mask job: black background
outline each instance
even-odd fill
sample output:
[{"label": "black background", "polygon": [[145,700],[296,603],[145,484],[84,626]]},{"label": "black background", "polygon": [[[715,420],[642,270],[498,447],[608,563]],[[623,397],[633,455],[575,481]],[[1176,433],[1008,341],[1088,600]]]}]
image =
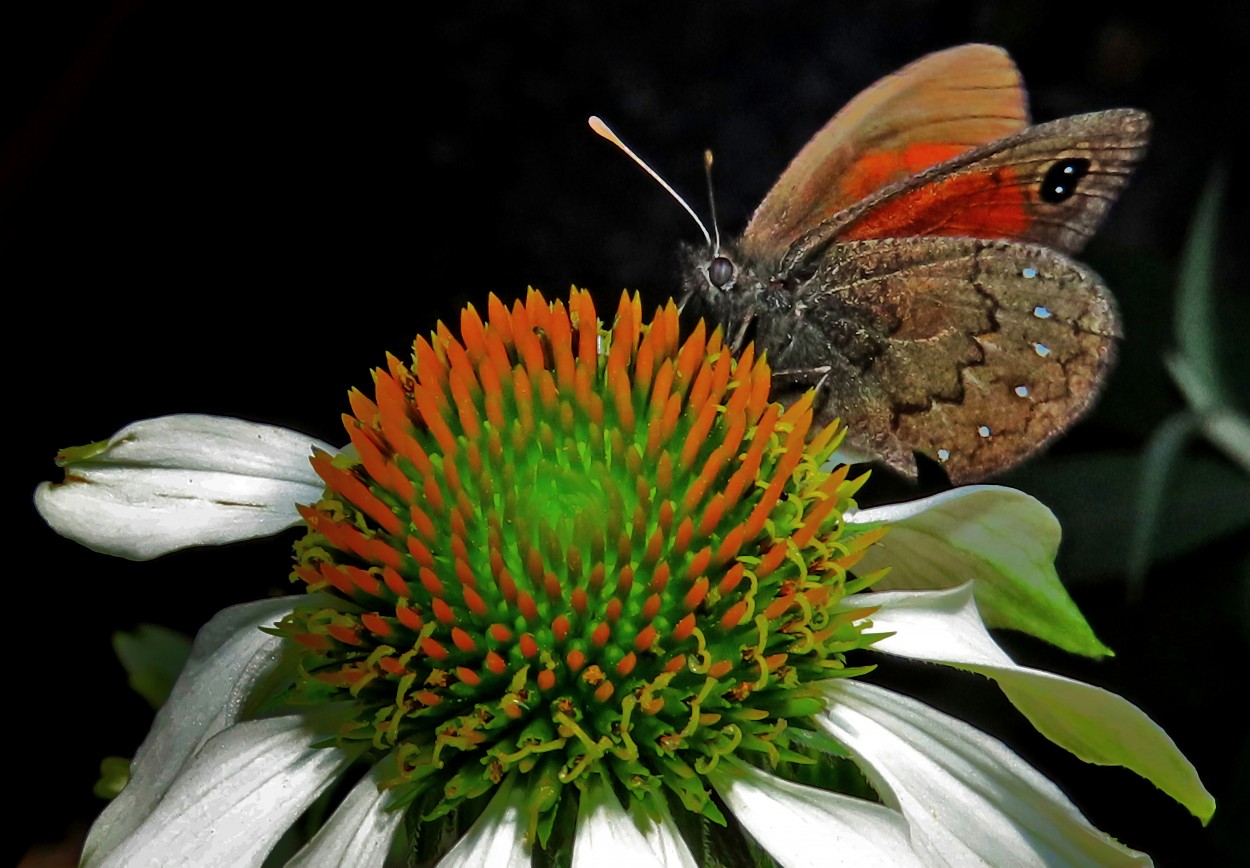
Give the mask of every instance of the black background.
[{"label": "black background", "polygon": [[[1127,334],[1123,361],[1098,412],[1029,469],[1086,452],[1139,450],[1159,421],[1182,406],[1158,359],[1170,343],[1175,261],[1200,190],[1215,160],[1230,167],[1218,272],[1226,359],[1244,372],[1247,210],[1244,125],[1250,8],[1238,3],[1116,4],[1061,13],[1047,2],[939,3],[695,2],[664,11],[624,2],[474,4],[454,13],[407,4],[79,2],[7,8],[1,19],[0,280],[8,290],[8,454],[20,471],[6,490],[19,522],[10,526],[6,714],[9,756],[32,759],[8,784],[20,807],[16,846],[55,840],[90,820],[101,804],[89,793],[101,755],[132,753],[150,718],[108,649],[110,632],[148,621],[192,632],[220,607],[286,588],[289,536],[133,564],[93,554],[57,537],[36,517],[28,495],[38,480],[55,478],[56,448],[102,438],[132,420],[174,412],[211,412],[282,424],[339,443],[346,392],[390,351],[405,354],[414,335],[492,291],[510,300],[531,284],[557,296],[575,282],[607,301],[629,287],[655,305],[674,291],[675,244],[699,239],[688,217],[621,155],[586,129],[586,116],[600,113],[704,212],[701,150],[715,150],[720,222],[736,233],[791,156],[841,104],[873,80],[928,51],[975,40],[1005,45],[1025,74],[1036,120],[1122,105],[1151,110],[1157,126],[1150,156],[1084,258],[1105,276],[1122,304]],[[1195,553],[1154,566],[1140,595],[1127,599],[1124,575],[1105,575],[1071,590],[1117,658],[1092,664],[1004,635],[1016,659],[1100,684],[1134,699],[1178,741],[1221,804],[1209,828],[1125,770],[1088,768],[1033,733],[991,687],[932,669],[896,672],[895,682],[999,735],[1055,780],[1096,825],[1166,865],[1227,864],[1244,851],[1250,782],[1244,710],[1248,641],[1244,538],[1222,536]],[[1064,526],[1068,545],[1123,547],[1088,523]],[[886,481],[878,497],[902,493]]]}]

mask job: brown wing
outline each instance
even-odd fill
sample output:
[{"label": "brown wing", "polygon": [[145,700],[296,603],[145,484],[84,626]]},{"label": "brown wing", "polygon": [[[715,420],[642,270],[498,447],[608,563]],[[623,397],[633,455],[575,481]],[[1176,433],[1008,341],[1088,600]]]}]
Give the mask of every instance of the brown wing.
[{"label": "brown wing", "polygon": [[1040,243],[1065,252],[1078,252],[1098,227],[1145,152],[1151,123],[1147,114],[1132,109],[1118,109],[1067,118],[1031,127],[1024,132],[973,150],[887,188],[831,218],[798,241],[785,256],[784,268],[791,268],[834,240],[841,241],[936,235],[1007,239]]},{"label": "brown wing", "polygon": [[740,243],[744,252],[754,260],[776,264],[792,244],[808,230],[883,187],[969,149],[1018,132],[1028,125],[1027,97],[1018,72],[1006,52],[994,46],[970,44],[928,55],[869,86],[833,117],[796,156],[755,211]]},{"label": "brown wing", "polygon": [[1120,330],[1112,298],[1096,275],[1059,253],[1031,244],[959,238],[913,238],[840,244],[832,246],[797,301],[804,317],[816,322],[832,310],[844,332],[849,311],[862,329],[875,330],[875,357],[863,364],[859,379],[827,378],[827,417],[842,416],[858,446],[879,454],[895,469],[912,476],[915,472],[913,449],[943,463],[953,483],[968,482],[1006,470],[1041,448],[1089,409],[1113,361]]}]

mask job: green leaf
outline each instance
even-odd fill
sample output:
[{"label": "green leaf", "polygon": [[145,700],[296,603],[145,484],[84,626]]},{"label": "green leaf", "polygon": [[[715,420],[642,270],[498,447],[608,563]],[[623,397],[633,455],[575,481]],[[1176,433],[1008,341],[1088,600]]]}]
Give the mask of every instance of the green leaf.
[{"label": "green leaf", "polygon": [[118,632],[113,635],[113,646],[118,658],[128,674],[128,684],[154,708],[158,708],[165,702],[190,653],[192,640],[184,635],[160,626],[143,624],[132,633]]},{"label": "green leaf", "polygon": [[1127,569],[1131,586],[1138,591],[1149,566],[1153,540],[1166,497],[1169,478],[1177,459],[1197,427],[1197,420],[1191,413],[1180,413],[1164,421],[1155,431],[1142,455],[1136,501],[1137,517],[1128,552]]},{"label": "green leaf", "polygon": [[102,799],[111,800],[119,794],[129,781],[131,760],[124,757],[110,756],[103,759],[100,764],[100,776],[93,788],[93,794]]},{"label": "green leaf", "polygon": [[870,547],[858,566],[865,572],[890,567],[887,577],[874,586],[876,590],[917,590],[951,588],[973,579],[976,603],[987,626],[1020,630],[1070,652],[1092,657],[1109,656],[1112,652],[1099,641],[1060,581],[1053,565],[1061,534],[1059,523],[1045,505],[1024,492],[998,486],[968,486],[910,503],[862,511],[847,521],[870,521],[891,526],[884,539]]},{"label": "green leaf", "polygon": [[1203,433],[1213,445],[1217,446],[1228,457],[1239,464],[1243,471],[1250,475],[1250,418],[1232,408],[1220,408],[1203,418]]},{"label": "green leaf", "polygon": [[[1123,541],[1132,539],[1138,512],[1135,502],[1142,459],[1138,455],[1106,453],[1090,456],[1052,456],[1042,465],[1012,473],[1012,481],[1047,502],[1067,529],[1059,562],[1068,583],[1125,573],[1127,552]],[[1150,548],[1155,562],[1175,558],[1250,526],[1250,480],[1225,460],[1202,454],[1187,454],[1167,484],[1162,518],[1154,532]]]},{"label": "green leaf", "polygon": [[[1224,184],[1224,172],[1221,166],[1213,171],[1205,187],[1190,225],[1181,261],[1175,314],[1178,351],[1196,377],[1210,386],[1216,394],[1223,393],[1216,351],[1217,331],[1213,285],[1213,276],[1218,234],[1218,219]],[[1201,413],[1209,407],[1194,407]]]}]

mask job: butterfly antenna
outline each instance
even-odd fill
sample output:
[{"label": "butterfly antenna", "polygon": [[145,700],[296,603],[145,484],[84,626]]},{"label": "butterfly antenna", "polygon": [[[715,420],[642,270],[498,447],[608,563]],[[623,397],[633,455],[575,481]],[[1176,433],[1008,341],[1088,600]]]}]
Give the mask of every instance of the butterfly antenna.
[{"label": "butterfly antenna", "polygon": [[705,172],[712,225],[715,238],[715,243],[713,247],[713,256],[720,256],[720,235],[714,196],[714,189],[712,181],[713,154],[709,148],[704,153]]},{"label": "butterfly antenna", "polygon": [[[632,159],[668,192],[687,212],[694,220],[699,227],[709,247],[713,246],[712,238],[703,222],[686,202],[664,179],[639,157],[597,116],[591,116],[588,122],[592,130],[602,137],[613,143]],[[719,249],[719,236],[715,248]]]}]

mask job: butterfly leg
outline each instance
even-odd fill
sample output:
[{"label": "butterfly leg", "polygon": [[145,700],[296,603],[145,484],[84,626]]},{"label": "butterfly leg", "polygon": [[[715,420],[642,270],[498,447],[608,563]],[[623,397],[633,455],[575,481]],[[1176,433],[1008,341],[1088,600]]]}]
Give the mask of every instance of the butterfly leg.
[{"label": "butterfly leg", "polygon": [[818,393],[823,393],[823,388],[831,372],[831,366],[826,365],[816,367],[773,370],[772,375],[772,382],[774,386],[807,384],[816,389]]},{"label": "butterfly leg", "polygon": [[696,289],[692,287],[684,292],[678,302],[677,307],[679,314],[683,313],[691,298],[695,295]]},{"label": "butterfly leg", "polygon": [[[730,346],[731,352],[736,356],[740,354],[746,342],[747,336],[755,323],[756,317],[756,312],[750,311],[743,319],[734,336]],[[774,379],[777,373],[774,372]]]},{"label": "butterfly leg", "polygon": [[[777,395],[785,386],[805,386],[815,391],[813,409],[819,416],[831,400],[830,391],[826,388],[832,373],[832,366],[826,365],[816,367],[780,370],[773,372],[773,395]],[[788,405],[788,401],[782,398],[782,402]],[[792,396],[798,398],[797,392]]]}]

